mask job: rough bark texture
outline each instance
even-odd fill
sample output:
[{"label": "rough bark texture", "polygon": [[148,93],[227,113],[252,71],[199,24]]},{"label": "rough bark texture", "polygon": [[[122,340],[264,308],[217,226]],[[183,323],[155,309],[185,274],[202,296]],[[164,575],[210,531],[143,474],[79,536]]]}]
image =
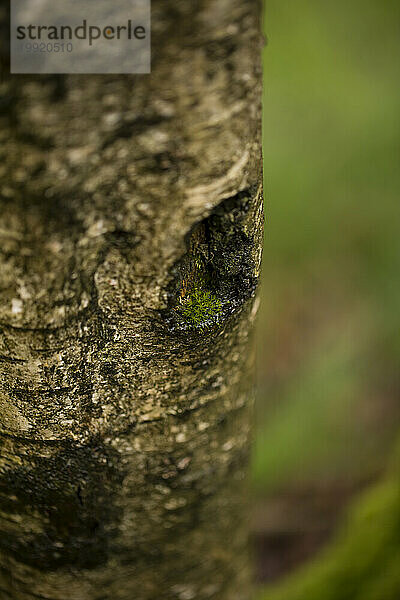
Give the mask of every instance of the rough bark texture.
[{"label": "rough bark texture", "polygon": [[101,600],[198,599],[243,600],[249,597],[246,512],[243,508],[251,410],[251,382],[242,375],[251,369],[251,325],[255,315],[262,239],[262,213],[260,123],[260,7],[255,0],[153,0],[153,64],[151,76],[7,76],[7,55],[3,47],[0,105],[0,599]]}]

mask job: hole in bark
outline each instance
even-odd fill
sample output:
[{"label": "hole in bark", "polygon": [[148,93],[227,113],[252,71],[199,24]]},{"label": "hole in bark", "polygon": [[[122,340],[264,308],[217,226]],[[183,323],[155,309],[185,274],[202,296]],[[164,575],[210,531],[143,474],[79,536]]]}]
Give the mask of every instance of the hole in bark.
[{"label": "hole in bark", "polygon": [[204,220],[196,224],[186,239],[187,253],[174,266],[172,272],[172,281],[168,290],[169,305],[165,316],[170,329],[174,331],[196,330],[202,332],[220,326],[229,315],[237,311],[249,297],[253,296],[257,283],[254,253],[255,243],[248,231],[249,212],[253,196],[247,190],[236,196],[225,200]]}]

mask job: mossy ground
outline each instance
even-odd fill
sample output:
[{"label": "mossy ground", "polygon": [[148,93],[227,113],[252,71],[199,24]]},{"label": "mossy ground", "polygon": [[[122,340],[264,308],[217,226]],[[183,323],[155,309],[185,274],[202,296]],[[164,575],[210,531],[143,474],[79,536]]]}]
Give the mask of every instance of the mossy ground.
[{"label": "mossy ground", "polygon": [[317,560],[280,584],[260,593],[258,600],[399,600],[400,593],[400,480],[392,477],[372,489],[356,503],[348,515],[347,526],[343,528],[335,542],[319,555]]}]

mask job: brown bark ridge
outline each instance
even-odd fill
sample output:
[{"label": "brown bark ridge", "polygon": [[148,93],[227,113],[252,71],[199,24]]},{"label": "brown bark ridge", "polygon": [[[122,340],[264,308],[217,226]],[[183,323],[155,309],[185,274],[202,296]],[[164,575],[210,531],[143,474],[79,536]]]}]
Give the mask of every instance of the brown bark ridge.
[{"label": "brown bark ridge", "polygon": [[254,0],[154,0],[152,17],[153,61],[151,76],[9,76],[6,72],[7,55],[3,47],[0,95],[0,591],[1,599],[94,600],[204,599],[243,600],[250,596],[247,538],[246,479],[252,395],[248,373],[252,363],[251,332],[256,311],[262,237],[260,5]]}]

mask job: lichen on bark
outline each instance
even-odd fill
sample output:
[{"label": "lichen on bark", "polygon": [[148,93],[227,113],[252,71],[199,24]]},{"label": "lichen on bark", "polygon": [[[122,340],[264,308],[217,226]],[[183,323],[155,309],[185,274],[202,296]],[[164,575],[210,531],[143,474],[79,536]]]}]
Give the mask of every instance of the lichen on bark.
[{"label": "lichen on bark", "polygon": [[[239,0],[209,0],[182,2],[156,0],[153,4],[153,63],[151,76],[8,76],[3,47],[0,109],[0,592],[13,600],[103,600],[198,599],[243,600],[249,596],[245,486],[251,414],[251,381],[242,375],[252,369],[251,330],[256,311],[262,232],[262,202],[260,132],[260,43],[258,2]],[[221,303],[221,315],[197,328],[178,327],[171,316],[182,295],[184,275],[203,240],[190,241],[200,230],[207,231],[207,247],[198,266],[204,288]],[[1,23],[7,21],[2,7]]]}]

